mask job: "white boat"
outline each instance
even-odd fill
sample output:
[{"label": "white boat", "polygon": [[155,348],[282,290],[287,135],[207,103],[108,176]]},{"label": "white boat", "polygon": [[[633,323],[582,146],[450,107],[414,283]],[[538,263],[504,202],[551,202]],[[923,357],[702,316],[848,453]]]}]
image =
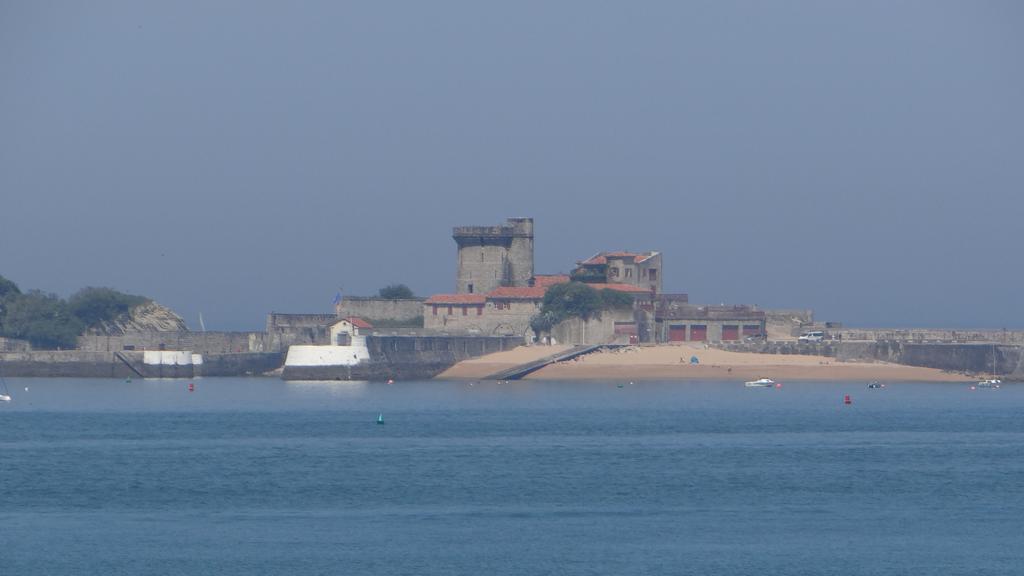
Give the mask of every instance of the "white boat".
[{"label": "white boat", "polygon": [[761,378],[757,380],[744,382],[746,387],[770,387],[774,386],[775,382],[768,378]]},{"label": "white boat", "polygon": [[2,388],[2,393],[0,393],[0,402],[11,402],[12,398],[10,395],[10,392],[7,386],[6,381],[0,373],[0,388]]},{"label": "white boat", "polygon": [[995,377],[996,371],[996,359],[997,353],[995,344],[992,345],[992,377],[979,381],[976,385],[977,388],[999,388],[1001,384],[1001,380]]}]

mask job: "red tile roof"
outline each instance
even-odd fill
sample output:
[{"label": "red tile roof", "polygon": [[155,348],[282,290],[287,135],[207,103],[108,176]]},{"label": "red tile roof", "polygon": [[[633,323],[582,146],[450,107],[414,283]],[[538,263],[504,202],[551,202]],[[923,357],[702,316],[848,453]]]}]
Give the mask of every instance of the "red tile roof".
[{"label": "red tile roof", "polygon": [[370,323],[360,318],[356,317],[349,317],[345,319],[347,320],[354,326],[358,328],[367,329],[371,329],[374,327]]},{"label": "red tile roof", "polygon": [[530,300],[539,300],[543,298],[547,290],[547,286],[535,286],[533,287],[499,287],[487,293],[486,295],[488,299],[507,299]]},{"label": "red tile roof", "polygon": [[435,294],[425,300],[424,304],[484,304],[487,298],[482,294]]},{"label": "red tile roof", "polygon": [[651,290],[647,288],[627,284],[607,283],[587,283],[587,285],[597,290],[608,289],[631,293],[638,293],[650,294]]},{"label": "red tile roof", "polygon": [[554,275],[534,275],[534,283],[536,287],[541,287],[546,288],[558,284],[570,282],[570,276],[565,274],[558,274]]},{"label": "red tile roof", "polygon": [[580,262],[581,265],[592,265],[607,264],[607,258],[633,258],[636,263],[642,262],[654,256],[658,252],[652,252],[645,254],[622,251],[616,251],[612,252],[602,252],[584,261]]}]

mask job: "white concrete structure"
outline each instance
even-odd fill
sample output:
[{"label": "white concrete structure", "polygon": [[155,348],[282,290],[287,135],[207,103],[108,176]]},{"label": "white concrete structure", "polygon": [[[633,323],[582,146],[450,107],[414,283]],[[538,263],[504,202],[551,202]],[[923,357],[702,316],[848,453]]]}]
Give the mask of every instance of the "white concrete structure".
[{"label": "white concrete structure", "polygon": [[353,345],[347,346],[335,346],[293,345],[289,347],[285,363],[285,367],[292,366],[354,366],[371,359],[365,343],[365,337],[353,336]]},{"label": "white concrete structure", "polygon": [[196,365],[203,365],[203,358],[201,354],[194,354],[190,351],[147,350],[143,352],[143,363],[147,365],[179,366]]}]

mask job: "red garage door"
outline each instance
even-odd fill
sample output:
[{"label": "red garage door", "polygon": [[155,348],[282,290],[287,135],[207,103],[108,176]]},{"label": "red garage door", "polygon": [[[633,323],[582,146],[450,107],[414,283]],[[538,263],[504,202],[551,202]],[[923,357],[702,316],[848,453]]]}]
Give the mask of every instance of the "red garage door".
[{"label": "red garage door", "polygon": [[722,341],[733,341],[739,339],[739,325],[722,325]]},{"label": "red garage door", "polygon": [[668,337],[669,341],[686,341],[686,325],[670,325]]},{"label": "red garage door", "polygon": [[695,341],[707,341],[707,325],[690,325],[690,340]]}]

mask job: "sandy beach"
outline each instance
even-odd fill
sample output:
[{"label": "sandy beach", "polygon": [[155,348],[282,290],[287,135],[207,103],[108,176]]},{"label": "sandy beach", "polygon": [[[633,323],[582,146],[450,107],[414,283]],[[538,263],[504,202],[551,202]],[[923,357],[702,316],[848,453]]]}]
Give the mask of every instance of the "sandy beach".
[{"label": "sandy beach", "polygon": [[[935,381],[971,381],[969,377],[936,369],[915,367],[879,362],[843,362],[823,356],[763,354],[730,352],[693,344],[632,347],[597,352],[569,361],[548,366],[530,375],[528,379],[660,380],[673,379],[701,379],[750,380],[766,377],[782,382],[789,380]],[[462,362],[443,373],[437,378],[468,379],[481,378],[507,368],[551,355],[568,347],[523,347]],[[698,364],[690,364],[693,356],[697,356]]]}]

